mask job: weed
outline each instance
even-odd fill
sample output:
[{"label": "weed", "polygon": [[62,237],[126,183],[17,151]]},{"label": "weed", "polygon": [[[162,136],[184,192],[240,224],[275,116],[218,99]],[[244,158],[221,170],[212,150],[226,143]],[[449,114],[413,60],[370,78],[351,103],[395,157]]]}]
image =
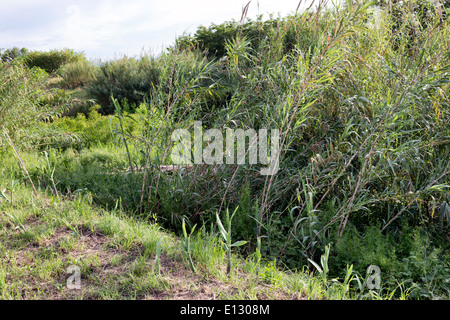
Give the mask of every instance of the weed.
[{"label": "weed", "polygon": [[190,269],[191,267],[192,272],[196,273],[196,269],[193,262],[191,255],[191,250],[190,237],[194,231],[196,226],[196,225],[193,226],[189,235],[187,233],[185,225],[185,221],[183,220],[182,224],[182,228],[184,237],[184,242],[182,243],[182,247],[187,256],[189,263]]},{"label": "weed", "polygon": [[237,211],[238,207],[237,207],[233,213],[230,218],[228,208],[226,210],[225,222],[226,228],[223,225],[219,217],[218,213],[216,213],[217,225],[218,223],[219,230],[225,242],[224,245],[227,252],[227,274],[229,274],[231,270],[231,249],[234,247],[238,247],[243,245],[247,243],[247,241],[240,240],[233,243],[232,244],[231,233],[231,228],[232,220],[234,216]]}]

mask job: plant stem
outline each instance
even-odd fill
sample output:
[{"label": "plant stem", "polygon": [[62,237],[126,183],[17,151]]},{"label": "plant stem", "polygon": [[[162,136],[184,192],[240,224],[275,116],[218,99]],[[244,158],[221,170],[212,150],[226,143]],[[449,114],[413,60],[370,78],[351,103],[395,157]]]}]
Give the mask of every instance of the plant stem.
[{"label": "plant stem", "polygon": [[35,187],[27,170],[24,163],[17,150],[11,138],[8,134],[6,129],[3,126],[3,130],[5,135],[8,139],[11,145],[15,152],[15,153],[21,164],[21,165],[25,172],[36,196],[38,196],[38,193]]}]

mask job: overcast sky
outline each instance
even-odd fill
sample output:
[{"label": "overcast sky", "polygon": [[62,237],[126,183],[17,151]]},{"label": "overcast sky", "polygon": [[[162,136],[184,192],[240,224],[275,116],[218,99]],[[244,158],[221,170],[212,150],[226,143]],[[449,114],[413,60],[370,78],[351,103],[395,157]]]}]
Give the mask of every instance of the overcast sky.
[{"label": "overcast sky", "polygon": [[[84,51],[88,58],[105,60],[123,55],[136,56],[143,51],[155,54],[174,42],[175,38],[185,32],[193,34],[199,25],[209,26],[212,22],[218,24],[232,19],[240,20],[243,6],[247,4],[249,0],[99,0],[0,0],[0,48],[25,47],[31,50],[48,50],[58,48],[71,48],[77,51]],[[252,0],[249,7],[248,17],[255,18],[258,13],[266,17],[271,13],[282,16],[295,12],[300,0]],[[303,0],[304,4],[310,4],[311,0]]]}]

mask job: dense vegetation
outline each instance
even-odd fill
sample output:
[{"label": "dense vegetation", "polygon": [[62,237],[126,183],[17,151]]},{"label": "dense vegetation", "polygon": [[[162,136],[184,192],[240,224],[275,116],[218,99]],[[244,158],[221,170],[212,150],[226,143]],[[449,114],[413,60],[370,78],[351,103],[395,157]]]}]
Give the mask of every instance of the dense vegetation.
[{"label": "dense vegetation", "polygon": [[[286,17],[253,20],[245,19],[199,28],[195,34],[181,36],[172,47],[158,57],[145,56],[108,61],[95,68],[80,54],[68,51],[36,52],[14,49],[4,53],[0,69],[1,177],[0,189],[12,190],[7,181],[23,180],[22,165],[16,161],[10,140],[25,154],[28,173],[35,185],[56,195],[89,194],[95,204],[107,208],[121,207],[127,213],[150,223],[157,223],[183,236],[185,222],[191,229],[197,224],[203,235],[219,233],[216,212],[224,222],[226,212],[234,213],[229,236],[234,240],[245,240],[246,244],[236,249],[244,256],[253,257],[256,251],[265,260],[291,270],[315,270],[323,277],[345,279],[352,271],[364,279],[369,265],[380,266],[382,289],[398,297],[406,292],[409,298],[450,298],[450,195],[449,191],[450,127],[449,118],[450,34],[448,8],[429,1],[383,2],[348,1],[337,7],[324,6]],[[274,176],[259,175],[260,165],[195,165],[192,170],[180,170],[169,174],[161,171],[160,165],[171,164],[171,133],[178,128],[193,129],[194,121],[202,120],[204,129],[280,129],[281,135],[280,170]],[[74,110],[83,111],[72,117],[66,116]],[[358,281],[352,281],[352,290],[358,290]]]}]

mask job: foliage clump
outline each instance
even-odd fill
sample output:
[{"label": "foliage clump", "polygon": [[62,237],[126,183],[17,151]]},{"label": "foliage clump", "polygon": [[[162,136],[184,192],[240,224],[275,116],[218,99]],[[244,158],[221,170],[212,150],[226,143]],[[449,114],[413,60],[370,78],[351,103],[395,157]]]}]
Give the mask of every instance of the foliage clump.
[{"label": "foliage clump", "polygon": [[32,51],[27,53],[24,57],[24,61],[29,68],[38,67],[44,70],[50,74],[55,72],[62,66],[66,64],[78,61],[85,60],[84,54],[76,52],[74,50],[65,48],[60,50],[56,49],[48,51]]}]

